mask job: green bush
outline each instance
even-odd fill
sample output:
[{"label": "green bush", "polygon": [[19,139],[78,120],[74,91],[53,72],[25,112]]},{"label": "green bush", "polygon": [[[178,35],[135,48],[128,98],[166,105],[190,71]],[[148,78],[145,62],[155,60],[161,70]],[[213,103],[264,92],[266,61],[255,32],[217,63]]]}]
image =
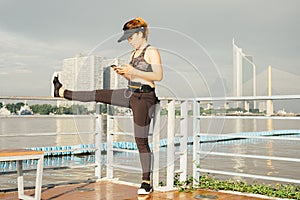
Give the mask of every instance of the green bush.
[{"label": "green bush", "polygon": [[230,179],[228,180],[218,180],[213,177],[214,176],[206,175],[201,176],[197,184],[193,185],[194,178],[190,177],[185,181],[180,182],[178,173],[174,178],[174,185],[179,188],[179,191],[187,192],[191,192],[197,189],[208,189],[217,191],[220,190],[239,191],[237,192],[248,193],[266,195],[266,196],[282,198],[296,199],[300,199],[300,186],[296,186],[291,184],[284,185],[280,184],[273,185],[267,184],[257,184],[259,183],[248,184],[242,181],[234,181]]}]

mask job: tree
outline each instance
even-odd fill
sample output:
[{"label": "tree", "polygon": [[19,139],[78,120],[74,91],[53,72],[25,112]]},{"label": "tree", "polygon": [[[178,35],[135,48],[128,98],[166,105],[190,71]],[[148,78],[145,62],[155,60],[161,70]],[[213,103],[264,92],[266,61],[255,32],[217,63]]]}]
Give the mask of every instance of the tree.
[{"label": "tree", "polygon": [[19,111],[21,107],[25,105],[24,103],[20,102],[16,104],[12,103],[13,104],[7,104],[6,107],[11,113],[17,113],[18,109]]},{"label": "tree", "polygon": [[21,102],[17,102],[19,103],[16,103],[16,109],[18,110],[22,109],[20,108],[25,105],[25,104]]},{"label": "tree", "polygon": [[12,113],[16,113],[16,111],[15,104],[7,104],[6,106],[7,110],[8,110]]},{"label": "tree", "polygon": [[52,113],[53,109],[52,105],[48,104],[44,104],[42,105],[34,105],[30,106],[32,110],[34,113],[38,113],[42,115],[47,115],[51,113]]}]

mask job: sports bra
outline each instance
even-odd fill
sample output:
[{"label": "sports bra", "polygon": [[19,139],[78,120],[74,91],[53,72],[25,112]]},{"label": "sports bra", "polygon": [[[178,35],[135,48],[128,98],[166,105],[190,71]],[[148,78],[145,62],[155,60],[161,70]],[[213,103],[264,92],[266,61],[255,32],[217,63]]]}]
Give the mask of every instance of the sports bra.
[{"label": "sports bra", "polygon": [[135,51],[129,64],[133,66],[136,69],[147,72],[151,72],[153,71],[152,68],[151,64],[146,61],[144,57],[146,49],[151,45],[148,44],[143,50],[138,57],[135,58],[134,56],[136,52],[137,51]]}]

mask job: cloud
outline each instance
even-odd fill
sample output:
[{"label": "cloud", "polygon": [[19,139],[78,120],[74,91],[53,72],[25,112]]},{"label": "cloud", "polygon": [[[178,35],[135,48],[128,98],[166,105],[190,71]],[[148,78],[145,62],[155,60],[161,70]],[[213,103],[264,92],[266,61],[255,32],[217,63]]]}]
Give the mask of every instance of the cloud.
[{"label": "cloud", "polygon": [[[144,17],[151,27],[149,40],[152,44],[162,50],[162,60],[166,70],[164,82],[166,86],[170,85],[181,92],[181,87],[176,87],[172,82],[172,76],[176,77],[175,82],[180,84],[180,79],[186,83],[185,88],[189,86],[188,80],[192,79],[190,85],[196,85],[198,93],[205,94],[199,85],[203,85],[213,91],[220,81],[224,80],[230,83],[232,78],[232,53],[231,40],[234,36],[241,47],[254,56],[255,63],[263,68],[269,65],[279,66],[293,73],[300,74],[298,54],[300,45],[298,38],[300,34],[299,19],[300,19],[298,10],[300,2],[292,0],[288,3],[268,0],[264,1],[255,0],[238,2],[233,0],[215,1],[196,1],[188,0],[184,2],[177,0],[142,2],[135,0],[129,4],[125,1],[120,1],[116,7],[114,1],[103,2],[92,0],[87,3],[83,1],[74,2],[70,0],[63,1],[55,0],[50,2],[3,0],[0,3],[0,76],[1,74],[0,85],[4,82],[3,76],[12,77],[17,81],[19,77],[23,78],[17,83],[11,82],[10,85],[17,84],[16,90],[21,81],[31,83],[31,85],[47,88],[50,76],[55,69],[60,69],[64,58],[73,57],[77,54],[94,48],[97,44],[115,34],[120,33],[124,22],[137,16]],[[114,57],[130,50],[127,44],[117,44],[114,37],[109,43],[101,45],[95,53],[100,56]],[[200,47],[189,41],[188,36],[203,45],[217,65],[216,67]],[[169,28],[181,32],[187,36],[172,34],[168,31],[158,30],[153,27]],[[9,77],[4,81],[10,81]]]},{"label": "cloud", "polygon": [[8,75],[8,72],[2,71],[0,69],[0,75]]},{"label": "cloud", "polygon": [[[66,53],[69,49],[62,44],[58,45],[52,45],[46,42],[29,38],[19,34],[0,30],[0,77],[1,75],[0,83],[1,87],[6,88],[5,90],[1,90],[1,95],[23,95],[31,93],[31,95],[35,95],[48,94],[48,88],[50,84],[50,78],[56,65],[61,66],[61,61],[66,55]],[[34,92],[37,94],[32,94]]]},{"label": "cloud", "polygon": [[21,74],[25,74],[32,73],[32,71],[27,68],[19,68],[15,70],[15,72]]}]

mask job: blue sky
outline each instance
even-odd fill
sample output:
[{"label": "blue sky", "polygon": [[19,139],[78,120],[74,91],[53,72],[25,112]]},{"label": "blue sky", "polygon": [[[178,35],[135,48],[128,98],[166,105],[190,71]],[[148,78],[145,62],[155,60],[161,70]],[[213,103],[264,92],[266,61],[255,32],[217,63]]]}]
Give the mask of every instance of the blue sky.
[{"label": "blue sky", "polygon": [[63,58],[73,57],[78,53],[99,55],[114,58],[127,53],[132,49],[126,42],[119,44],[116,41],[121,34],[122,27],[125,22],[137,16],[143,17],[148,23],[150,27],[149,42],[161,50],[164,72],[164,80],[158,85],[160,97],[171,93],[177,96],[211,96],[230,95],[232,88],[232,37],[247,54],[252,55],[257,66],[257,73],[261,75],[270,64],[278,71],[284,71],[288,81],[281,80],[279,75],[275,83],[285,90],[278,93],[295,94],[299,93],[298,83],[300,74],[300,42],[299,38],[300,32],[300,2],[296,0],[261,1],[257,0],[247,1],[225,0],[221,1],[213,0],[191,1],[166,0],[138,1],[77,1],[65,0],[41,1],[29,0],[25,1],[9,0],[0,0],[0,95],[34,96],[50,96],[50,83],[53,72],[61,69]]}]

